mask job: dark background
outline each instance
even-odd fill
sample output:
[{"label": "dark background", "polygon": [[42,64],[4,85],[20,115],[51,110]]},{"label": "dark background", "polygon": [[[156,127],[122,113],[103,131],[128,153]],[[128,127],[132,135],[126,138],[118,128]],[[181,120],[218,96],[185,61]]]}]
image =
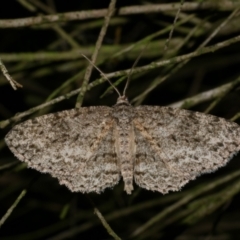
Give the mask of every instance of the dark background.
[{"label": "dark background", "polygon": [[[2,240],[17,239],[112,239],[94,212],[93,204],[98,208],[117,235],[123,239],[236,239],[240,236],[239,202],[240,198],[239,192],[240,188],[239,156],[234,157],[227,166],[214,173],[202,176],[185,186],[181,192],[166,195],[141,189],[135,185],[134,193],[129,196],[124,192],[122,182],[112,189],[107,189],[101,194],[93,194],[71,193],[66,187],[59,185],[57,180],[48,175],[29,169],[14,157],[4,142],[4,137],[15,123],[13,123],[0,130],[0,218],[7,212],[22,191],[26,188],[27,194],[21,200],[9,217],[0,228],[0,236]],[[82,75],[62,88],[54,98],[81,87],[85,69],[88,63],[81,55],[82,51],[90,58],[104,19],[93,17],[85,20],[67,21],[20,27],[0,28],[0,56],[12,77],[24,86],[15,92],[1,73],[0,76],[0,119],[5,120],[17,114],[44,103],[50,95],[70,78],[82,71]],[[147,65],[153,62],[193,52],[223,23],[238,6],[234,1],[204,1],[213,5],[204,8],[200,6],[190,10],[183,9],[195,1],[184,3],[178,22],[192,16],[189,20],[179,26],[175,26],[168,50],[164,51],[164,45],[169,36],[169,32],[177,12],[176,8],[166,11],[150,12],[120,16],[116,13],[112,19],[98,57],[98,65],[105,74],[130,68],[142,51],[142,55],[137,66]],[[240,70],[239,42],[219,50],[207,53],[191,59],[176,71],[179,64],[171,64],[132,75],[127,95],[133,105],[141,104],[150,105],[168,105],[190,97],[195,98],[195,104],[192,100],[184,107],[196,111],[203,112],[217,100],[216,104],[208,113],[229,119],[239,114],[240,106],[239,84],[235,84],[229,91],[220,93],[206,100],[203,94],[196,101],[195,95],[213,89],[217,89],[227,83],[234,83],[239,76]],[[0,10],[0,20],[42,16],[52,13],[63,13],[73,11],[86,11],[108,7],[109,1],[28,1],[33,11],[17,1],[3,1]],[[114,106],[118,95],[113,91],[100,98],[110,85],[105,82],[87,92],[83,101],[83,106],[102,105]],[[226,24],[208,44],[213,46],[218,43],[229,40],[240,34],[240,11]],[[40,110],[22,119],[23,120],[51,112],[74,108],[77,96],[75,96]],[[122,7],[131,6],[139,7],[154,4],[167,4],[171,5],[170,1],[117,1],[117,13]],[[119,56],[113,57],[118,52],[152,34],[165,29],[166,31],[150,41],[145,49],[146,42],[140,44],[140,47],[125,52]],[[79,56],[66,59],[52,58],[39,59],[41,54],[52,53],[58,54],[79,51]],[[133,233],[158,216],[158,220],[133,238]],[[133,101],[149,88],[153,89],[139,101]],[[63,38],[59,29],[65,32],[76,44]],[[94,70],[91,78],[91,82],[99,78],[99,72]],[[168,75],[166,80],[152,88],[154,82]],[[125,81],[117,87],[122,92]],[[228,177],[223,183],[218,182]],[[237,117],[233,120],[240,123]],[[17,59],[13,56],[22,56]]]}]

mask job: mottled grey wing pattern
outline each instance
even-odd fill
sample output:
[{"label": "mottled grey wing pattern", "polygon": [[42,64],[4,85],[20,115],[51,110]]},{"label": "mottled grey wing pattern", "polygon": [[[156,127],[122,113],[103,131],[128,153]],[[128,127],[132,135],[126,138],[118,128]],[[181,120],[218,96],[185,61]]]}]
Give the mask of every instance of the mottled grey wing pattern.
[{"label": "mottled grey wing pattern", "polygon": [[39,171],[49,173],[53,176],[58,178],[61,184],[65,184],[69,189],[73,191],[90,192],[94,191],[99,192],[107,187],[111,187],[118,183],[120,176],[120,170],[118,166],[115,152],[113,130],[114,124],[111,115],[112,108],[106,107],[87,107],[89,108],[74,109],[46,115],[24,122],[15,126],[8,134],[5,139],[7,144],[16,157],[27,163],[29,167],[36,169]]},{"label": "mottled grey wing pattern", "polygon": [[236,123],[227,121],[225,119],[201,113],[167,107],[151,106],[140,106],[135,108],[135,117],[133,121],[135,134],[136,150],[136,157],[134,171],[134,177],[137,184],[142,187],[151,190],[166,193],[170,190],[177,191],[190,180],[204,173],[211,172],[224,165],[240,150],[240,128]]}]

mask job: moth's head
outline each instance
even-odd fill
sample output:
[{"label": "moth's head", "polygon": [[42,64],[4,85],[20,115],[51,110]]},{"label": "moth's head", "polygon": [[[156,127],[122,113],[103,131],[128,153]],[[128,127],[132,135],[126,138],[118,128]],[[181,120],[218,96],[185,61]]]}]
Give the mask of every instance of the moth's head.
[{"label": "moth's head", "polygon": [[124,96],[120,96],[117,100],[116,106],[117,105],[124,104],[129,105],[130,105],[130,104],[126,96],[122,95]]}]

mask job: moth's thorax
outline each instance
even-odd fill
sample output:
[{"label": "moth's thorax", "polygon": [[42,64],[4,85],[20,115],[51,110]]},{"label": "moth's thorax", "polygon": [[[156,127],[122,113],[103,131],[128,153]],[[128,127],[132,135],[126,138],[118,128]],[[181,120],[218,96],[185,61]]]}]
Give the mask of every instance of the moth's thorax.
[{"label": "moth's thorax", "polygon": [[113,106],[113,117],[118,121],[132,121],[132,118],[134,114],[134,109],[130,104],[124,103],[119,103],[121,104],[117,104]]},{"label": "moth's thorax", "polygon": [[126,96],[120,96],[117,100],[116,106],[117,105],[119,105],[123,103],[127,105],[131,105],[130,104]]},{"label": "moth's thorax", "polygon": [[113,117],[115,120],[116,125],[115,128],[115,140],[116,138],[115,146],[116,152],[119,160],[119,164],[121,169],[121,173],[125,184],[125,190],[129,195],[133,189],[133,161],[135,154],[135,140],[133,126],[133,122],[132,122],[134,114],[134,108],[129,104],[123,102],[117,104],[112,108],[114,108],[113,113]]}]

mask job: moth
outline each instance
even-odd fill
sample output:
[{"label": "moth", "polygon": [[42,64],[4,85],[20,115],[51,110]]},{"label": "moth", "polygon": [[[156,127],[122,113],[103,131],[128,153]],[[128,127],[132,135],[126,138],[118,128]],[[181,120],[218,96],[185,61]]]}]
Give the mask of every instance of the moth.
[{"label": "moth", "polygon": [[214,116],[202,113],[168,107],[154,106],[142,106],[132,107],[124,94],[119,96],[117,103],[113,107],[101,106],[84,107],[45,115],[26,121],[15,126],[6,136],[5,140],[9,148],[19,160],[26,162],[29,167],[44,173],[49,173],[72,191],[85,193],[94,192],[100,193],[106,188],[112,188],[122,178],[124,182],[124,189],[129,195],[133,190],[133,182],[143,188],[165,194],[171,191],[177,191],[189,181],[204,173],[212,172],[226,164],[240,149],[240,126],[233,122]]}]

